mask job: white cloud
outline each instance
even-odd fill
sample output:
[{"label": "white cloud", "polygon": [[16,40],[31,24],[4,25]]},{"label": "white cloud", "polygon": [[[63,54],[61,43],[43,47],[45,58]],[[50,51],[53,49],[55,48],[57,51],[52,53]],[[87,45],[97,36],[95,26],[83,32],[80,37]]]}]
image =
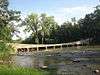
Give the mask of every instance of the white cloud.
[{"label": "white cloud", "polygon": [[79,12],[86,12],[86,13],[94,11],[93,10],[93,8],[92,7],[80,6],[81,7],[76,7],[66,8],[62,8],[61,10],[68,13]]},{"label": "white cloud", "polygon": [[62,8],[60,8],[53,11],[55,13],[51,13],[55,16],[56,21],[60,24],[67,20],[69,20],[74,17],[76,17],[77,20],[81,18],[84,18],[86,14],[88,14],[94,11],[94,8],[92,7],[85,6],[81,6],[79,7],[74,7],[66,8],[68,7]]},{"label": "white cloud", "polygon": [[54,16],[56,21],[60,24],[61,24],[65,21],[69,20],[74,17],[76,17],[77,20],[81,18],[85,17],[85,15],[94,11],[94,10],[93,6],[78,6],[76,7],[68,7],[58,8],[54,9],[56,8],[53,9],[51,8],[44,11],[45,10],[39,10],[39,9],[35,11],[32,10],[32,9],[22,13],[22,18],[24,18],[28,15],[33,12],[34,13],[39,13],[37,14],[45,13],[50,16]]}]

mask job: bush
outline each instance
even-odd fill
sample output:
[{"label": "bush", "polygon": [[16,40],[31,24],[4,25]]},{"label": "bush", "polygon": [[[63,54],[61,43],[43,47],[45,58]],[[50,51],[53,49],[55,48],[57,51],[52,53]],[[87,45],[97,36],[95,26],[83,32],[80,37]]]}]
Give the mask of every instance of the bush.
[{"label": "bush", "polygon": [[10,58],[10,54],[11,50],[13,50],[11,46],[6,44],[7,43],[1,42],[0,43],[0,60],[2,60],[2,61],[7,63],[8,61],[9,63]]}]

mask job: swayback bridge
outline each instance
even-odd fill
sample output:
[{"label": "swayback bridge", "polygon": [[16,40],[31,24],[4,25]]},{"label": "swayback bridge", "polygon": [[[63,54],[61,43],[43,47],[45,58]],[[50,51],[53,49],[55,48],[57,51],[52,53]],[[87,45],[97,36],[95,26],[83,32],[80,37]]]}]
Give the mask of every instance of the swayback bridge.
[{"label": "swayback bridge", "polygon": [[14,43],[10,43],[10,44],[14,49],[13,55],[14,54],[27,53],[32,53],[36,52],[45,51],[57,50],[59,48],[61,51],[63,48],[75,46],[79,46],[88,45],[90,40],[88,39],[85,40],[83,40],[69,43],[55,44],[22,44]]}]

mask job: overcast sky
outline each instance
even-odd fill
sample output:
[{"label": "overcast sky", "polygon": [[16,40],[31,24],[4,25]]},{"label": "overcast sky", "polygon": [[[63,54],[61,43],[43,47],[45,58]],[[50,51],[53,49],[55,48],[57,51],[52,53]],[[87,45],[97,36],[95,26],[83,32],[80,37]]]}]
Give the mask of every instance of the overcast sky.
[{"label": "overcast sky", "polygon": [[65,21],[69,20],[73,17],[76,17],[77,20],[81,18],[84,18],[85,15],[94,11],[94,7],[98,5],[99,4],[99,0],[9,0],[10,2],[9,8],[15,10],[21,11],[22,15],[22,19],[23,18],[27,15],[32,12],[40,14],[43,13],[45,13],[51,16],[54,16],[56,21],[60,24],[64,22]]}]

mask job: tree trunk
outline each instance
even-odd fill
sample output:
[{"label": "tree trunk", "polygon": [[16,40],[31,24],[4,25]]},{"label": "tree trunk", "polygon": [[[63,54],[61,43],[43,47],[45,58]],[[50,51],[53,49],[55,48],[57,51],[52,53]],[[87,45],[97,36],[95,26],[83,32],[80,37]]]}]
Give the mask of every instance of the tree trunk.
[{"label": "tree trunk", "polygon": [[39,40],[37,36],[36,35],[35,43],[38,44],[39,44]]}]

